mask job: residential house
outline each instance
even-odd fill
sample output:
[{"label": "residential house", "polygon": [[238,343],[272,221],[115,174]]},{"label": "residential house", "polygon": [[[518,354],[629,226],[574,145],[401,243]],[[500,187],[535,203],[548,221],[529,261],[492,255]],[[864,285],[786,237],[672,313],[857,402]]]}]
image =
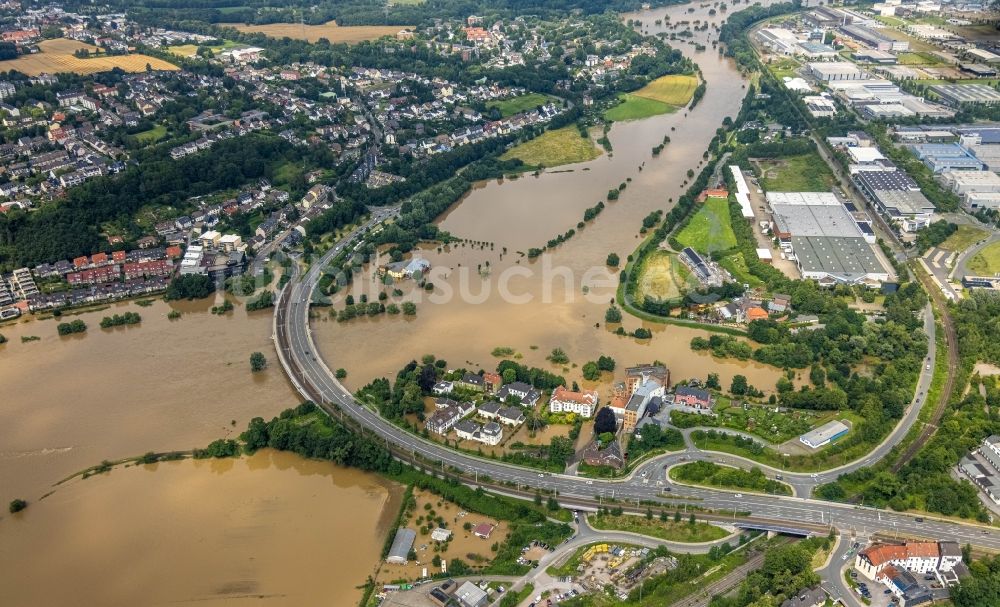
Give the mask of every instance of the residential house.
[{"label": "residential house", "polygon": [[496,527],[492,524],[483,522],[473,528],[473,534],[482,539],[488,539]]},{"label": "residential house", "polygon": [[922,575],[931,573],[952,571],[962,560],[961,548],[955,542],[909,542],[901,544],[874,544],[859,552],[855,559],[855,568],[868,579],[876,580],[878,575],[888,566],[892,566]]},{"label": "residential house", "polygon": [[491,393],[497,392],[502,387],[502,378],[498,373],[486,372],[483,375],[484,387],[485,391]]},{"label": "residential house", "polygon": [[500,423],[510,426],[518,426],[526,420],[523,410],[518,407],[512,406],[503,408],[498,411],[497,418]]},{"label": "residential house", "polygon": [[478,414],[485,419],[497,419],[499,415],[499,412],[503,407],[502,403],[494,401],[490,401],[481,404],[478,409]]},{"label": "residential house", "polygon": [[485,388],[485,381],[481,375],[470,373],[465,373],[462,378],[462,379],[455,383],[462,388],[482,392]]},{"label": "residential house", "polygon": [[674,403],[698,409],[707,410],[711,408],[711,394],[706,390],[684,386],[678,386],[675,391],[674,398]]},{"label": "residential house", "polygon": [[499,444],[503,437],[503,430],[500,424],[494,422],[490,422],[482,426],[477,440],[487,445],[494,446]]},{"label": "residential house", "polygon": [[624,465],[624,458],[618,441],[614,440],[610,443],[603,446],[595,439],[585,447],[582,453],[582,460],[589,465],[594,466],[606,466],[619,469]]},{"label": "residential house", "polygon": [[505,402],[511,396],[518,398],[522,406],[534,407],[537,403],[541,396],[541,393],[530,385],[524,382],[513,382],[503,386],[497,393],[497,398]]},{"label": "residential house", "polygon": [[780,607],[824,607],[827,602],[827,594],[822,588],[818,587],[802,589],[797,595],[785,600]]},{"label": "residential house", "polygon": [[446,407],[435,412],[425,423],[425,427],[428,431],[443,435],[447,433],[462,417],[457,407]]},{"label": "residential house", "polygon": [[599,401],[599,397],[597,392],[593,390],[587,390],[576,392],[570,390],[563,386],[558,386],[550,398],[549,406],[551,413],[560,413],[564,412],[575,413],[583,417],[588,418],[594,415]]},{"label": "residential house", "polygon": [[438,382],[433,386],[432,391],[436,394],[440,395],[450,393],[455,385],[449,381],[442,381]]},{"label": "residential house", "polygon": [[438,410],[453,406],[458,406],[459,402],[452,399],[443,397],[438,397],[440,398],[435,399],[435,408]]},{"label": "residential house", "polygon": [[791,309],[791,296],[786,294],[774,294],[771,301],[768,304],[768,309],[772,312],[782,313]]},{"label": "residential house", "polygon": [[455,424],[454,429],[458,437],[459,438],[465,440],[475,440],[476,435],[480,432],[481,425],[471,420],[462,420]]}]

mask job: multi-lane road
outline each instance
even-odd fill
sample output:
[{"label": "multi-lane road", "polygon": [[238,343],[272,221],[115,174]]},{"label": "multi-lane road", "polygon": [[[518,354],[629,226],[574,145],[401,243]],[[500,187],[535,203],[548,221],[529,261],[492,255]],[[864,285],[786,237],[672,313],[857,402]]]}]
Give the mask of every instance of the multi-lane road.
[{"label": "multi-lane road", "polygon": [[[1000,552],[1000,534],[985,526],[926,517],[923,521],[912,515],[810,499],[807,492],[796,497],[744,493],[672,484],[664,470],[681,457],[696,457],[724,461],[731,457],[702,452],[661,456],[639,465],[629,477],[618,479],[590,479],[560,474],[551,474],[458,452],[420,437],[392,424],[362,404],[336,379],[319,352],[313,338],[309,317],[309,307],[314,289],[326,264],[345,247],[352,246],[362,232],[394,215],[395,209],[380,212],[333,247],[302,276],[294,278],[280,293],[274,316],[274,336],[280,361],[297,390],[335,416],[348,416],[364,428],[397,450],[449,471],[459,470],[471,477],[488,476],[492,485],[501,483],[515,490],[537,490],[556,495],[563,503],[585,505],[595,500],[614,499],[620,503],[656,501],[670,506],[688,504],[719,513],[731,512],[734,523],[746,517],[816,530],[822,527],[833,527],[863,536],[875,532],[958,541]],[[804,490],[813,484],[831,479],[844,470],[873,464],[895,444],[888,440],[882,447],[844,469],[810,476],[784,474],[787,480],[794,480]],[[924,395],[929,376],[926,372],[920,380]],[[906,415],[915,420],[918,407],[913,405]],[[933,331],[933,324],[927,316],[927,331]]]}]

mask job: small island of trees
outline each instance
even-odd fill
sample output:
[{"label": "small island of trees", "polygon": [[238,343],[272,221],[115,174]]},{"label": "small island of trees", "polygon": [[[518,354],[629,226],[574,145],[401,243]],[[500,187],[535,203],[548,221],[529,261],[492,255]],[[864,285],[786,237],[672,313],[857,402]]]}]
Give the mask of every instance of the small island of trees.
[{"label": "small island of trees", "polygon": [[57,327],[58,334],[62,336],[85,332],[87,330],[87,326],[84,321],[79,319],[70,322],[60,323]]},{"label": "small island of trees", "polygon": [[121,326],[137,324],[141,322],[141,317],[138,313],[132,312],[127,312],[120,315],[116,314],[112,316],[103,318],[100,323],[101,328],[106,329]]}]

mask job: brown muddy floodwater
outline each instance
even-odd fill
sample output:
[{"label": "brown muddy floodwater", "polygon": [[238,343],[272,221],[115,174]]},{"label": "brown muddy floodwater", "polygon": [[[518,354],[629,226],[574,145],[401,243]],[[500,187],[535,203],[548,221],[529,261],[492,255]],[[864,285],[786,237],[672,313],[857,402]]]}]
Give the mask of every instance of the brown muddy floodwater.
[{"label": "brown muddy floodwater", "polygon": [[[223,317],[210,314],[211,300],[166,303],[158,300],[147,308],[128,302],[72,317],[83,319],[89,327],[84,335],[58,337],[55,320],[36,320],[0,327],[9,343],[0,346],[0,473],[0,503],[16,497],[35,501],[58,480],[101,461],[134,456],[150,451],[187,450],[243,430],[254,415],[269,418],[300,401],[277,363],[270,337],[272,315],[268,312],[246,313],[237,301],[236,309]],[[140,325],[105,330],[98,327],[102,317],[128,310],[143,316]],[[273,366],[263,373],[251,374],[248,361],[252,351],[262,351]],[[166,316],[172,308],[184,312],[181,318],[171,321]],[[37,336],[42,339],[22,344],[21,336]]]},{"label": "brown muddy floodwater", "polygon": [[168,462],[113,470],[108,474],[69,482],[23,512],[0,520],[0,586],[5,606],[101,605],[105,607],[143,605],[323,605],[354,607],[362,594],[356,587],[375,571],[383,542],[399,508],[402,492],[399,486],[373,475],[323,462],[305,460],[293,454],[266,450],[241,459]]},{"label": "brown muddy floodwater", "polygon": [[[55,482],[89,466],[150,451],[185,450],[240,431],[253,416],[270,417],[300,401],[277,365],[271,338],[271,313],[246,314],[240,304],[226,317],[211,315],[209,301],[168,304],[158,301],[148,308],[126,303],[80,315],[90,327],[85,335],[58,337],[55,320],[35,320],[0,327],[9,342],[0,349],[0,503],[22,497],[32,504],[21,515],[0,517],[0,586],[4,605],[140,605],[184,603],[355,604],[360,593],[355,587],[375,570],[386,529],[398,506],[398,492],[373,476],[283,454],[264,453],[242,460],[165,463],[150,467],[131,467],[53,488]],[[691,38],[709,46],[702,54],[681,40],[673,44],[698,62],[709,88],[698,107],[640,121],[615,124],[609,134],[614,151],[588,163],[513,181],[482,183],[442,218],[441,227],[463,238],[493,243],[482,248],[468,244],[422,251],[433,264],[434,295],[414,290],[413,283],[397,285],[419,306],[416,318],[384,317],[338,324],[320,310],[316,334],[331,367],[346,367],[352,388],[379,376],[392,376],[403,364],[428,352],[442,356],[453,366],[494,368],[493,347],[509,346],[521,353],[521,362],[550,369],[605,393],[613,378],[583,383],[579,367],[605,353],[622,365],[661,359],[679,379],[717,372],[725,385],[737,372],[765,391],[773,387],[779,371],[751,363],[717,361],[689,350],[690,339],[704,331],[625,318],[626,331],[645,324],[655,335],[644,341],[614,335],[602,322],[617,283],[617,270],[603,266],[610,251],[624,258],[637,246],[642,218],[655,209],[665,209],[684,190],[687,170],[699,171],[703,151],[725,116],[735,117],[746,89],[737,69],[711,49],[714,27]],[[520,253],[568,230],[613,186],[629,181],[621,197],[569,241],[531,262]],[[724,18],[682,6],[625,16],[642,19],[644,31],[665,14],[674,22]],[[101,317],[129,310],[143,315],[140,326],[101,330]],[[266,373],[250,374],[248,360],[253,351],[262,351],[273,365]],[[565,350],[572,362],[563,369],[543,359],[556,346]],[[656,159],[650,152],[668,134],[672,141]],[[166,319],[171,308],[185,313],[178,321]],[[374,294],[378,285],[370,279],[362,286]]]},{"label": "brown muddy floodwater", "polygon": [[[445,214],[439,225],[456,236],[476,242],[439,249],[430,246],[419,253],[434,264],[428,278],[436,287],[434,295],[414,290],[412,283],[396,285],[419,304],[416,318],[380,317],[336,324],[322,315],[316,325],[317,337],[331,366],[347,368],[349,385],[354,389],[379,376],[391,377],[408,361],[429,353],[445,358],[451,367],[495,367],[490,351],[497,346],[510,346],[525,355],[521,362],[560,372],[588,387],[609,388],[613,378],[607,375],[600,383],[583,382],[579,367],[602,354],[614,357],[620,366],[659,359],[670,367],[674,379],[701,377],[716,371],[725,386],[735,374],[744,374],[752,384],[765,391],[773,389],[780,371],[750,362],[720,361],[689,349],[690,338],[706,334],[702,330],[645,322],[625,315],[624,326],[629,332],[642,325],[654,332],[651,341],[618,336],[604,326],[604,314],[618,284],[617,269],[605,267],[606,256],[613,251],[623,260],[638,246],[642,219],[653,210],[668,210],[686,187],[688,169],[699,172],[703,153],[725,116],[735,117],[746,92],[744,80],[731,61],[720,56],[710,44],[718,35],[712,26],[708,31],[696,32],[692,40],[707,45],[705,53],[682,41],[670,42],[697,62],[707,83],[707,92],[696,108],[630,122],[615,123],[609,134],[614,152],[588,162],[532,176],[481,183]],[[630,179],[624,192],[595,219],[565,243],[531,261],[521,254],[576,226],[586,209],[604,198],[608,190]],[[672,22],[702,20],[718,25],[726,14],[708,16],[709,5],[688,14],[689,5],[625,15],[643,22],[643,31],[681,31],[654,26],[654,20],[670,13]],[[555,347],[563,348],[577,368],[559,369],[543,359]],[[372,298],[382,285],[371,278],[374,263],[363,281],[350,289],[356,296],[366,291]],[[651,151],[668,134],[672,140],[655,159]]]}]

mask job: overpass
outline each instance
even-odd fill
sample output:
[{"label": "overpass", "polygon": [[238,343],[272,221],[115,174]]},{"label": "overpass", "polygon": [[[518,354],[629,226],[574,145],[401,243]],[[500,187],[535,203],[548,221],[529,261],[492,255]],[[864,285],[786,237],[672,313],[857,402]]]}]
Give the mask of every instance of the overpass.
[{"label": "overpass", "polygon": [[[308,312],[314,288],[329,261],[365,230],[394,215],[395,209],[381,211],[335,245],[300,278],[297,266],[293,266],[293,278],[279,294],[273,321],[273,334],[280,363],[298,392],[333,416],[383,441],[396,458],[462,477],[463,482],[530,500],[536,491],[557,496],[562,503],[594,507],[611,502],[624,508],[644,511],[651,504],[669,508],[689,508],[701,518],[723,522],[755,522],[815,531],[837,528],[863,534],[882,532],[931,537],[971,544],[985,550],[1000,552],[1000,534],[988,527],[969,522],[957,522],[925,515],[919,521],[913,515],[806,498],[746,493],[737,495],[727,490],[671,484],[662,471],[665,462],[679,454],[670,454],[645,461],[628,477],[617,479],[590,479],[561,474],[552,474],[455,451],[409,432],[389,422],[357,400],[337,379],[320,354],[313,338]],[[874,463],[878,458],[871,454],[851,465],[851,470]],[[665,494],[664,483],[674,492]]]}]

